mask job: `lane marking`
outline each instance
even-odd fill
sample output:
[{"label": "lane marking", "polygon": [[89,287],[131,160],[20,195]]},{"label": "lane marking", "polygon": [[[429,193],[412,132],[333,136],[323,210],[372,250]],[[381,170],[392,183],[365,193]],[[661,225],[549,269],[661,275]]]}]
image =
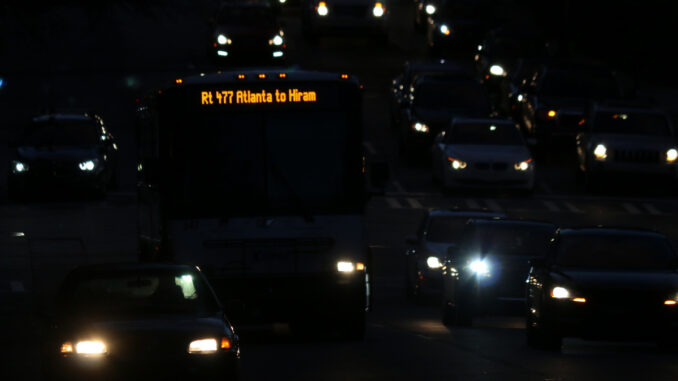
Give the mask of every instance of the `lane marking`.
[{"label": "lane marking", "polygon": [[630,203],[623,203],[622,205],[627,212],[634,215],[641,214],[641,211],[634,205]]},{"label": "lane marking", "polygon": [[481,208],[479,203],[476,200],[472,199],[466,199],[465,202],[468,208],[473,209],[479,209]]},{"label": "lane marking", "polygon": [[560,208],[555,203],[551,201],[543,200],[542,202],[546,207],[549,211],[554,212],[559,212],[560,210]]},{"label": "lane marking", "polygon": [[568,202],[564,202],[565,205],[568,210],[573,213],[581,214],[585,213],[583,211],[572,204]]},{"label": "lane marking", "polygon": [[10,281],[10,288],[12,292],[25,292],[25,289],[23,283],[19,281]]},{"label": "lane marking", "polygon": [[370,142],[366,141],[362,143],[364,144],[363,145],[367,151],[370,155],[376,155],[377,153],[377,152],[374,147]]},{"label": "lane marking", "polygon": [[386,201],[391,209],[400,209],[401,207],[401,206],[397,199],[388,197],[387,196]]},{"label": "lane marking", "polygon": [[393,181],[393,184],[397,191],[399,192],[407,195],[407,191],[405,189],[398,181]]},{"label": "lane marking", "polygon": [[410,205],[413,208],[418,209],[422,209],[423,207],[421,203],[417,200],[413,198],[406,198],[406,200]]},{"label": "lane marking", "polygon": [[653,205],[649,203],[642,203],[643,207],[652,215],[661,215],[662,213]]},{"label": "lane marking", "polygon": [[503,210],[503,208],[496,201],[492,200],[485,200],[485,202],[490,210],[496,212],[502,212]]}]

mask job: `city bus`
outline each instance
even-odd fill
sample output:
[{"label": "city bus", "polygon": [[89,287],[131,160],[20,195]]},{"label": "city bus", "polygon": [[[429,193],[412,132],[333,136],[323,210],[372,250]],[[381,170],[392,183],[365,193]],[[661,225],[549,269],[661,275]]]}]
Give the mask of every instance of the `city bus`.
[{"label": "city bus", "polygon": [[385,183],[385,166],[377,164],[371,166],[363,151],[362,106],[361,86],[358,79],[348,74],[290,70],[222,72],[176,79],[174,83],[137,101],[138,160],[137,164],[139,255],[143,261],[167,261],[197,265],[209,279],[236,324],[261,324],[288,322],[293,329],[315,327],[320,323],[343,335],[360,338],[364,334],[365,314],[370,308],[371,255],[367,244],[364,213],[371,186]]}]

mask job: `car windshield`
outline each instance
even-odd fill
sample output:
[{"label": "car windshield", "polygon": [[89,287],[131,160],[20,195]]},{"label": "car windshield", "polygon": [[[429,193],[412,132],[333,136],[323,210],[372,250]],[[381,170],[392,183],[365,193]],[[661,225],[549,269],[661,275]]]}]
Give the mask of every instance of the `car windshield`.
[{"label": "car windshield", "polygon": [[27,145],[42,146],[84,146],[97,144],[101,135],[101,129],[97,127],[96,123],[92,121],[86,121],[71,120],[67,121],[60,121],[40,123],[35,123],[27,127],[22,142]]},{"label": "car windshield", "polygon": [[540,93],[545,96],[580,98],[614,98],[620,95],[616,82],[611,73],[603,71],[583,70],[558,70],[547,73],[543,80]]},{"label": "car windshield", "polygon": [[548,242],[552,236],[555,228],[549,224],[537,225],[530,224],[492,223],[486,224],[477,224],[471,228],[471,232],[466,237],[462,244],[462,250],[466,253],[499,256],[507,255],[512,256],[537,256],[545,254]]},{"label": "car windshield", "polygon": [[460,241],[463,236],[464,227],[470,216],[435,216],[430,219],[426,234],[426,240],[431,242],[448,243],[456,243]]},{"label": "car windshield", "polygon": [[597,113],[593,122],[593,132],[604,134],[644,135],[663,136],[671,136],[672,132],[666,119],[663,115],[650,113],[644,113],[602,112]]},{"label": "car windshield", "polygon": [[676,267],[676,255],[666,239],[654,236],[648,236],[613,234],[574,234],[561,236],[557,247],[556,258],[556,264],[563,267],[567,267],[596,270],[644,271],[653,270],[668,270]]},{"label": "car windshield", "polygon": [[528,36],[517,36],[513,37],[499,38],[493,41],[488,48],[489,53],[494,57],[499,58],[506,58],[510,59],[530,57],[546,56],[546,47],[545,43],[535,38],[528,38]]},{"label": "car windshield", "polygon": [[462,110],[467,115],[481,115],[486,116],[491,112],[489,104],[489,99],[487,94],[482,85],[474,82],[423,81],[415,86],[413,105],[418,108],[429,110]]},{"label": "car windshield", "polygon": [[521,134],[514,124],[496,123],[497,124],[482,122],[484,123],[461,123],[455,124],[445,132],[444,144],[477,145],[510,145],[521,146],[525,144]]},{"label": "car windshield", "polygon": [[77,315],[106,317],[157,314],[201,315],[218,312],[218,306],[210,290],[200,276],[191,271],[158,270],[142,271],[131,271],[107,272],[80,276],[67,282],[61,297],[65,310]]},{"label": "car windshield", "polygon": [[274,17],[270,9],[262,7],[224,7],[219,13],[217,17],[217,22],[220,24],[237,25],[251,25],[274,24]]}]

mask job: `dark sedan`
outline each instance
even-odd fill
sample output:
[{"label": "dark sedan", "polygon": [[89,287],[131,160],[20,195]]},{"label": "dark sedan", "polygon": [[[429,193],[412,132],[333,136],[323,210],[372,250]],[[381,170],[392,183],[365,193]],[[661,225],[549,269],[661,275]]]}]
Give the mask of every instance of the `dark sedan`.
[{"label": "dark sedan", "polygon": [[678,258],[667,237],[660,233],[638,230],[595,227],[597,228],[563,229],[555,234],[546,258],[534,259],[529,275],[527,301],[527,341],[533,346],[556,350],[561,348],[563,337],[569,336],[590,339],[627,339],[654,338],[667,343],[675,343],[678,324]]},{"label": "dark sedan", "polygon": [[525,220],[474,220],[468,223],[458,248],[451,249],[443,267],[443,292],[442,319],[445,324],[471,325],[473,317],[491,313],[523,313],[526,292],[525,283],[530,267],[528,260],[545,254],[548,242],[556,229],[555,225],[545,222]]},{"label": "dark sedan", "polygon": [[13,143],[8,182],[9,198],[20,199],[33,194],[38,195],[47,188],[54,190],[78,191],[84,190],[101,195],[109,188],[117,186],[117,165],[118,147],[112,134],[107,130],[102,119],[98,115],[78,114],[50,114],[34,118],[30,124],[25,127],[17,141]]},{"label": "dark sedan", "polygon": [[47,374],[58,379],[175,379],[179,377],[191,379],[204,379],[209,376],[215,379],[237,379],[239,360],[239,340],[209,284],[198,268],[190,266],[155,264],[84,265],[72,271],[66,278],[59,291],[55,318],[51,325],[44,351]]},{"label": "dark sedan", "polygon": [[526,73],[527,77],[522,79],[520,87],[520,93],[516,95],[517,121],[529,136],[535,138],[539,145],[546,146],[556,141],[572,143],[578,130],[578,125],[589,102],[597,100],[620,98],[622,94],[621,83],[611,69],[603,65],[560,62],[539,65],[532,73]]},{"label": "dark sedan", "polygon": [[474,79],[455,78],[433,75],[424,75],[415,80],[410,91],[407,102],[401,110],[399,130],[401,151],[411,159],[428,159],[434,138],[439,132],[448,127],[454,117],[490,117],[495,116],[487,91],[479,81]]},{"label": "dark sedan", "polygon": [[274,8],[270,4],[264,3],[253,3],[239,2],[231,3],[225,2],[221,6],[215,18],[211,19],[210,47],[211,57],[219,63],[258,65],[283,64],[287,57],[287,37],[282,25],[277,21]]},{"label": "dark sedan", "polygon": [[416,235],[406,237],[406,243],[409,247],[406,251],[406,264],[407,294],[410,298],[419,299],[430,294],[439,296],[442,289],[441,269],[449,248],[457,246],[461,240],[465,225],[469,219],[490,218],[503,218],[504,214],[489,211],[479,210],[433,209],[428,211],[422,220]]}]

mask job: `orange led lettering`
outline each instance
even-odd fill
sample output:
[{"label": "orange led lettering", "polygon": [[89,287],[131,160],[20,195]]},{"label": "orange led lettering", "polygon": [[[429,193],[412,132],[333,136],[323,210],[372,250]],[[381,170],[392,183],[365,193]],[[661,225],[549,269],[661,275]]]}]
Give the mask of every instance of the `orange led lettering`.
[{"label": "orange led lettering", "polygon": [[212,98],[212,94],[213,93],[204,91],[202,92],[201,93],[201,104],[204,105],[209,104],[209,105],[213,104]]},{"label": "orange led lettering", "polygon": [[210,105],[217,104],[221,105],[240,104],[246,104],[299,103],[310,103],[317,102],[317,93],[314,91],[302,91],[298,89],[276,89],[271,92],[264,90],[253,91],[251,90],[233,90],[201,91],[201,105]]}]

